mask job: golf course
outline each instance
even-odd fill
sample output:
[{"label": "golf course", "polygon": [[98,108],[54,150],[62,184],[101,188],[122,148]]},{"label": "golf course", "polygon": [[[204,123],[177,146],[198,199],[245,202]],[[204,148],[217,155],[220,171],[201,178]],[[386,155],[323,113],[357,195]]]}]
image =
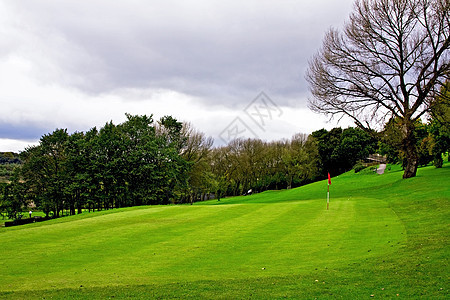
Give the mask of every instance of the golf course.
[{"label": "golf course", "polygon": [[437,169],[431,166],[419,168],[417,177],[404,180],[400,166],[390,164],[383,175],[379,175],[369,169],[356,173],[352,171],[331,179],[329,211],[326,207],[327,180],[289,190],[271,191],[251,195],[199,202],[192,205],[143,206],[88,213],[37,223],[0,229],[0,299],[113,299],[121,298],[238,299],[324,299],[331,298],[354,299],[386,298],[411,299],[449,299],[449,243],[450,163],[445,163],[443,168]]}]

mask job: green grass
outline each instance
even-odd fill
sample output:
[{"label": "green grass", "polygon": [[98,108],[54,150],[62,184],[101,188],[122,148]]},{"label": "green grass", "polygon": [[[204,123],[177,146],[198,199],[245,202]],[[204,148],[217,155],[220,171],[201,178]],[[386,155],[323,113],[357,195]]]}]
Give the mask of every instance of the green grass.
[{"label": "green grass", "polygon": [[350,172],[332,179],[330,210],[326,210],[326,181],[319,182],[293,190],[273,191],[247,196],[208,201],[194,205],[139,207],[79,215],[35,224],[0,229],[0,299],[49,298],[65,299],[86,298],[218,298],[222,299],[263,298],[332,298],[355,299],[376,297],[401,298],[449,298],[448,234],[450,187],[450,164],[445,164],[443,169],[421,168],[416,178],[401,180],[402,173],[396,165],[384,175],[365,172],[355,174]]}]

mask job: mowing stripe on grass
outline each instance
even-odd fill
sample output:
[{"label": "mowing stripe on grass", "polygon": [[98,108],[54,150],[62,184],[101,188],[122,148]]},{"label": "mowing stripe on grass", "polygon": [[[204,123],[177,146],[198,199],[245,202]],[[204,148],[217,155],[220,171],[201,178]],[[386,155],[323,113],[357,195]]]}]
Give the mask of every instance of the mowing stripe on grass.
[{"label": "mowing stripe on grass", "polygon": [[[389,245],[376,246],[381,237],[397,242],[401,239],[398,231],[387,232],[384,223],[396,227],[399,222],[385,205],[375,205],[370,201],[373,214],[362,219],[360,209],[367,209],[368,200],[362,199],[355,200],[335,199],[332,210],[325,212],[322,201],[302,201],[282,203],[278,205],[268,204],[206,206],[150,207],[146,209],[133,210],[65,223],[21,230],[2,234],[4,245],[20,239],[20,252],[7,251],[0,268],[8,271],[9,276],[2,276],[3,290],[21,290],[47,288],[73,288],[81,285],[86,287],[103,286],[107,277],[107,285],[142,284],[183,280],[187,281],[247,278],[301,274],[315,268],[361,260],[370,255],[367,248],[377,248],[383,249]],[[374,216],[385,219],[381,224],[375,220]],[[365,231],[371,226],[370,232]]]}]

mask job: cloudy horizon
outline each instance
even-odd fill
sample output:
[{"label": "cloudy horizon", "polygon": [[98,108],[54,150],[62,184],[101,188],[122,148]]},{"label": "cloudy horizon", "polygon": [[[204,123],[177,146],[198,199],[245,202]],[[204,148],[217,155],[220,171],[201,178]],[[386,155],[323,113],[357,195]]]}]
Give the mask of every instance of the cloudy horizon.
[{"label": "cloudy horizon", "polygon": [[[116,125],[126,120],[125,113],[154,115],[155,121],[165,115],[171,115],[180,121],[189,122],[198,130],[215,139],[217,145],[226,143],[231,129],[239,127],[248,129],[245,136],[271,140],[289,138],[297,132],[308,133],[323,128],[344,127],[351,123],[326,122],[328,118],[313,113],[307,108],[308,88],[304,75],[309,60],[319,49],[326,31],[331,27],[342,27],[353,7],[353,0],[276,1],[115,1],[97,0],[84,3],[75,0],[59,1],[54,0],[20,1],[7,0],[0,2],[0,103],[0,151],[21,151],[28,145],[35,144],[41,136],[59,128],[67,128],[69,132],[86,131],[93,127],[100,127],[112,120]],[[258,98],[263,92],[267,100]]]}]

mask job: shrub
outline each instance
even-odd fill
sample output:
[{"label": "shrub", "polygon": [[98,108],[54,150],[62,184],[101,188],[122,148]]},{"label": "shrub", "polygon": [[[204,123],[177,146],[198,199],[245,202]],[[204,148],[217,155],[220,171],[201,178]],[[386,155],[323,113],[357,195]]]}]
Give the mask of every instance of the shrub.
[{"label": "shrub", "polygon": [[354,172],[357,173],[366,168],[366,166],[365,166],[360,162],[359,162],[352,168],[356,171]]}]

